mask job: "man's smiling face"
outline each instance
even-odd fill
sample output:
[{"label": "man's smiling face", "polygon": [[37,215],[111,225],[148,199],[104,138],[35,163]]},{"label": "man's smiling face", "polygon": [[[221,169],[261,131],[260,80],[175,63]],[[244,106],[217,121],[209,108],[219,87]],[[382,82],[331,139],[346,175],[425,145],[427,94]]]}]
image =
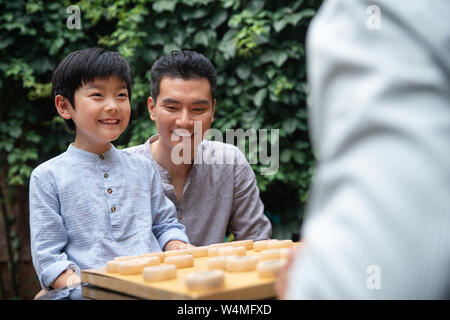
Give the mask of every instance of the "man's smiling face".
[{"label": "man's smiling face", "polygon": [[[164,77],[160,83],[160,91],[155,104],[151,96],[148,100],[148,107],[151,119],[156,122],[157,129],[159,134],[159,140],[160,148],[169,154],[174,146],[180,143],[190,143],[191,147],[191,157],[196,147],[195,142],[202,142],[205,133],[211,126],[214,119],[215,101],[212,100],[209,81],[205,78],[198,78],[188,79]],[[194,132],[194,123],[196,123],[198,128],[201,123],[201,132]]]}]

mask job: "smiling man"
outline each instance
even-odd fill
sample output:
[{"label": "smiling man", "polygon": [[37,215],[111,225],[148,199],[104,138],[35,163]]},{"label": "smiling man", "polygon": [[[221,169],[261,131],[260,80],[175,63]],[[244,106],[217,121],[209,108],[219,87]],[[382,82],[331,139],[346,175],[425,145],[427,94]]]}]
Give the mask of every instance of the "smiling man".
[{"label": "smiling man", "polygon": [[160,57],[151,68],[151,96],[148,100],[148,108],[151,120],[156,122],[158,133],[147,140],[144,144],[126,149],[143,155],[152,161],[160,174],[166,196],[175,204],[180,222],[185,225],[188,237],[191,243],[198,246],[223,242],[228,231],[234,234],[235,240],[248,239],[258,240],[270,238],[272,229],[270,222],[264,214],[264,207],[259,195],[255,175],[243,154],[235,146],[216,141],[203,140],[214,119],[216,82],[216,72],[210,61],[201,54],[190,51],[174,51],[171,55]]}]

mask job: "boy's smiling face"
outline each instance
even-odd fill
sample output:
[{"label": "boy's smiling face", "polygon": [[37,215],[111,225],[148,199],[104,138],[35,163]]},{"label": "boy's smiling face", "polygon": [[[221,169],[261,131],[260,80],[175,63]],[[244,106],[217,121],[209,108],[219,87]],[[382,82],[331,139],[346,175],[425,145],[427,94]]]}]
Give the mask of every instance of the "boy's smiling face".
[{"label": "boy's smiling face", "polygon": [[55,97],[55,102],[59,114],[64,118],[73,120],[76,127],[76,137],[74,146],[83,150],[99,154],[109,150],[109,143],[117,139],[127,127],[130,116],[130,102],[126,82],[117,77],[112,77],[105,79],[94,79],[92,82],[86,83],[76,90],[74,97],[75,108],[72,108],[69,101],[59,96]]}]

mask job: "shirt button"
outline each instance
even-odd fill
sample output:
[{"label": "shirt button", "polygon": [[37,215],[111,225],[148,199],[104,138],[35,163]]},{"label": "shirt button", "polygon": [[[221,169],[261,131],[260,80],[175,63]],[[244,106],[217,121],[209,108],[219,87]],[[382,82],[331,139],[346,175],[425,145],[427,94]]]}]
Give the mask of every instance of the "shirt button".
[{"label": "shirt button", "polygon": [[114,206],[112,208],[111,206],[111,211],[113,214],[116,210],[116,207]]},{"label": "shirt button", "polygon": [[106,180],[109,176],[107,173],[104,173],[104,177]]},{"label": "shirt button", "polygon": [[104,158],[104,156],[103,155],[99,155],[99,158],[103,160]]},{"label": "shirt button", "polygon": [[108,191],[107,192],[110,194],[112,193],[112,189],[110,188],[106,190]]}]

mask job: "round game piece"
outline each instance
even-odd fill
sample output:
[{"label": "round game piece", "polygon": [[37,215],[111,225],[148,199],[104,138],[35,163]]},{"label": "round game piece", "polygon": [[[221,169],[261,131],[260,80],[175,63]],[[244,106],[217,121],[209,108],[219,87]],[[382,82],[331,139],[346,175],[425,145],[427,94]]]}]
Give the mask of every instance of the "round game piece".
[{"label": "round game piece", "polygon": [[187,249],[189,253],[193,255],[194,258],[208,256],[208,252],[209,246],[200,246],[198,247],[191,247]]},{"label": "round game piece", "polygon": [[221,247],[228,246],[232,246],[231,242],[225,242],[223,243],[217,243],[209,245],[210,249],[212,247]]},{"label": "round game piece", "polygon": [[140,274],[146,266],[147,267],[161,264],[160,263],[160,258],[156,256],[155,257],[151,257],[135,259],[131,260],[121,261],[118,266],[118,270],[119,274],[124,275]]},{"label": "round game piece", "polygon": [[224,283],[224,272],[221,270],[211,270],[209,271],[201,271],[189,273],[185,278],[185,283],[188,289],[195,290],[210,289],[222,287]]},{"label": "round game piece", "polygon": [[180,249],[178,250],[169,250],[164,252],[166,258],[170,256],[185,255],[190,254],[188,250],[189,249]]},{"label": "round game piece", "polygon": [[194,260],[192,255],[191,254],[187,254],[187,255],[166,256],[165,260],[165,264],[171,264],[175,265],[177,269],[179,268],[183,268],[192,267],[194,264]]},{"label": "round game piece", "polygon": [[292,250],[292,248],[282,248],[278,249],[279,251],[279,255],[281,259],[288,259]]},{"label": "round game piece", "polygon": [[176,278],[176,266],[172,264],[166,264],[168,265],[153,266],[144,268],[142,274],[143,272],[143,277],[145,281],[161,281],[168,280]]},{"label": "round game piece", "polygon": [[238,246],[240,247],[219,247],[218,254],[218,256],[231,256],[235,255],[240,256],[245,256],[246,254],[246,248],[242,246]]},{"label": "round game piece", "polygon": [[265,250],[260,253],[260,259],[263,260],[268,260],[279,259],[280,257],[280,250],[282,249],[267,249],[269,250]]},{"label": "round game piece", "polygon": [[161,263],[164,262],[165,258],[165,253],[163,252],[149,252],[151,253],[146,253],[139,256],[139,258],[146,257],[151,257],[156,256],[160,258],[160,261]]},{"label": "round game piece", "polygon": [[240,246],[244,246],[246,250],[250,250],[253,249],[254,243],[254,241],[252,240],[237,240],[239,241],[234,241],[230,243],[235,247]]},{"label": "round game piece", "polygon": [[287,260],[283,259],[278,259],[274,260],[268,260],[259,262],[256,269],[257,269],[258,276],[261,278],[275,278],[280,269],[287,263]]},{"label": "round game piece", "polygon": [[218,256],[219,254],[219,250],[225,248],[233,248],[232,246],[228,245],[226,246],[210,246],[208,250],[208,256],[211,257]]},{"label": "round game piece", "polygon": [[291,240],[279,240],[275,241],[272,241],[268,242],[267,247],[267,249],[284,248],[289,248],[293,245],[293,241]]},{"label": "round game piece", "polygon": [[135,259],[140,258],[139,256],[122,256],[118,257],[116,257],[115,256],[114,261],[123,261]]},{"label": "round game piece", "polygon": [[121,261],[116,261],[112,260],[114,261],[108,261],[107,260],[106,269],[108,273],[118,273],[118,266],[120,262]]},{"label": "round game piece", "polygon": [[256,256],[246,256],[242,257],[238,256],[239,257],[228,257],[226,260],[226,270],[232,272],[238,272],[251,271],[256,269],[256,266],[258,262],[258,257]]},{"label": "round game piece", "polygon": [[246,254],[246,249],[247,251],[246,247],[242,246],[236,246],[235,248],[234,246],[234,251],[237,256],[245,256]]},{"label": "round game piece", "polygon": [[214,256],[216,257],[212,257],[208,258],[207,263],[209,271],[210,270],[218,269],[223,270],[225,270],[225,266],[226,260],[227,257],[223,256]]},{"label": "round game piece", "polygon": [[263,250],[267,249],[267,243],[272,240],[258,240],[260,241],[255,241],[253,244],[253,249],[257,252],[259,252]]},{"label": "round game piece", "polygon": [[303,244],[302,242],[295,242],[294,244],[293,242],[292,248],[300,248],[304,245]]}]

